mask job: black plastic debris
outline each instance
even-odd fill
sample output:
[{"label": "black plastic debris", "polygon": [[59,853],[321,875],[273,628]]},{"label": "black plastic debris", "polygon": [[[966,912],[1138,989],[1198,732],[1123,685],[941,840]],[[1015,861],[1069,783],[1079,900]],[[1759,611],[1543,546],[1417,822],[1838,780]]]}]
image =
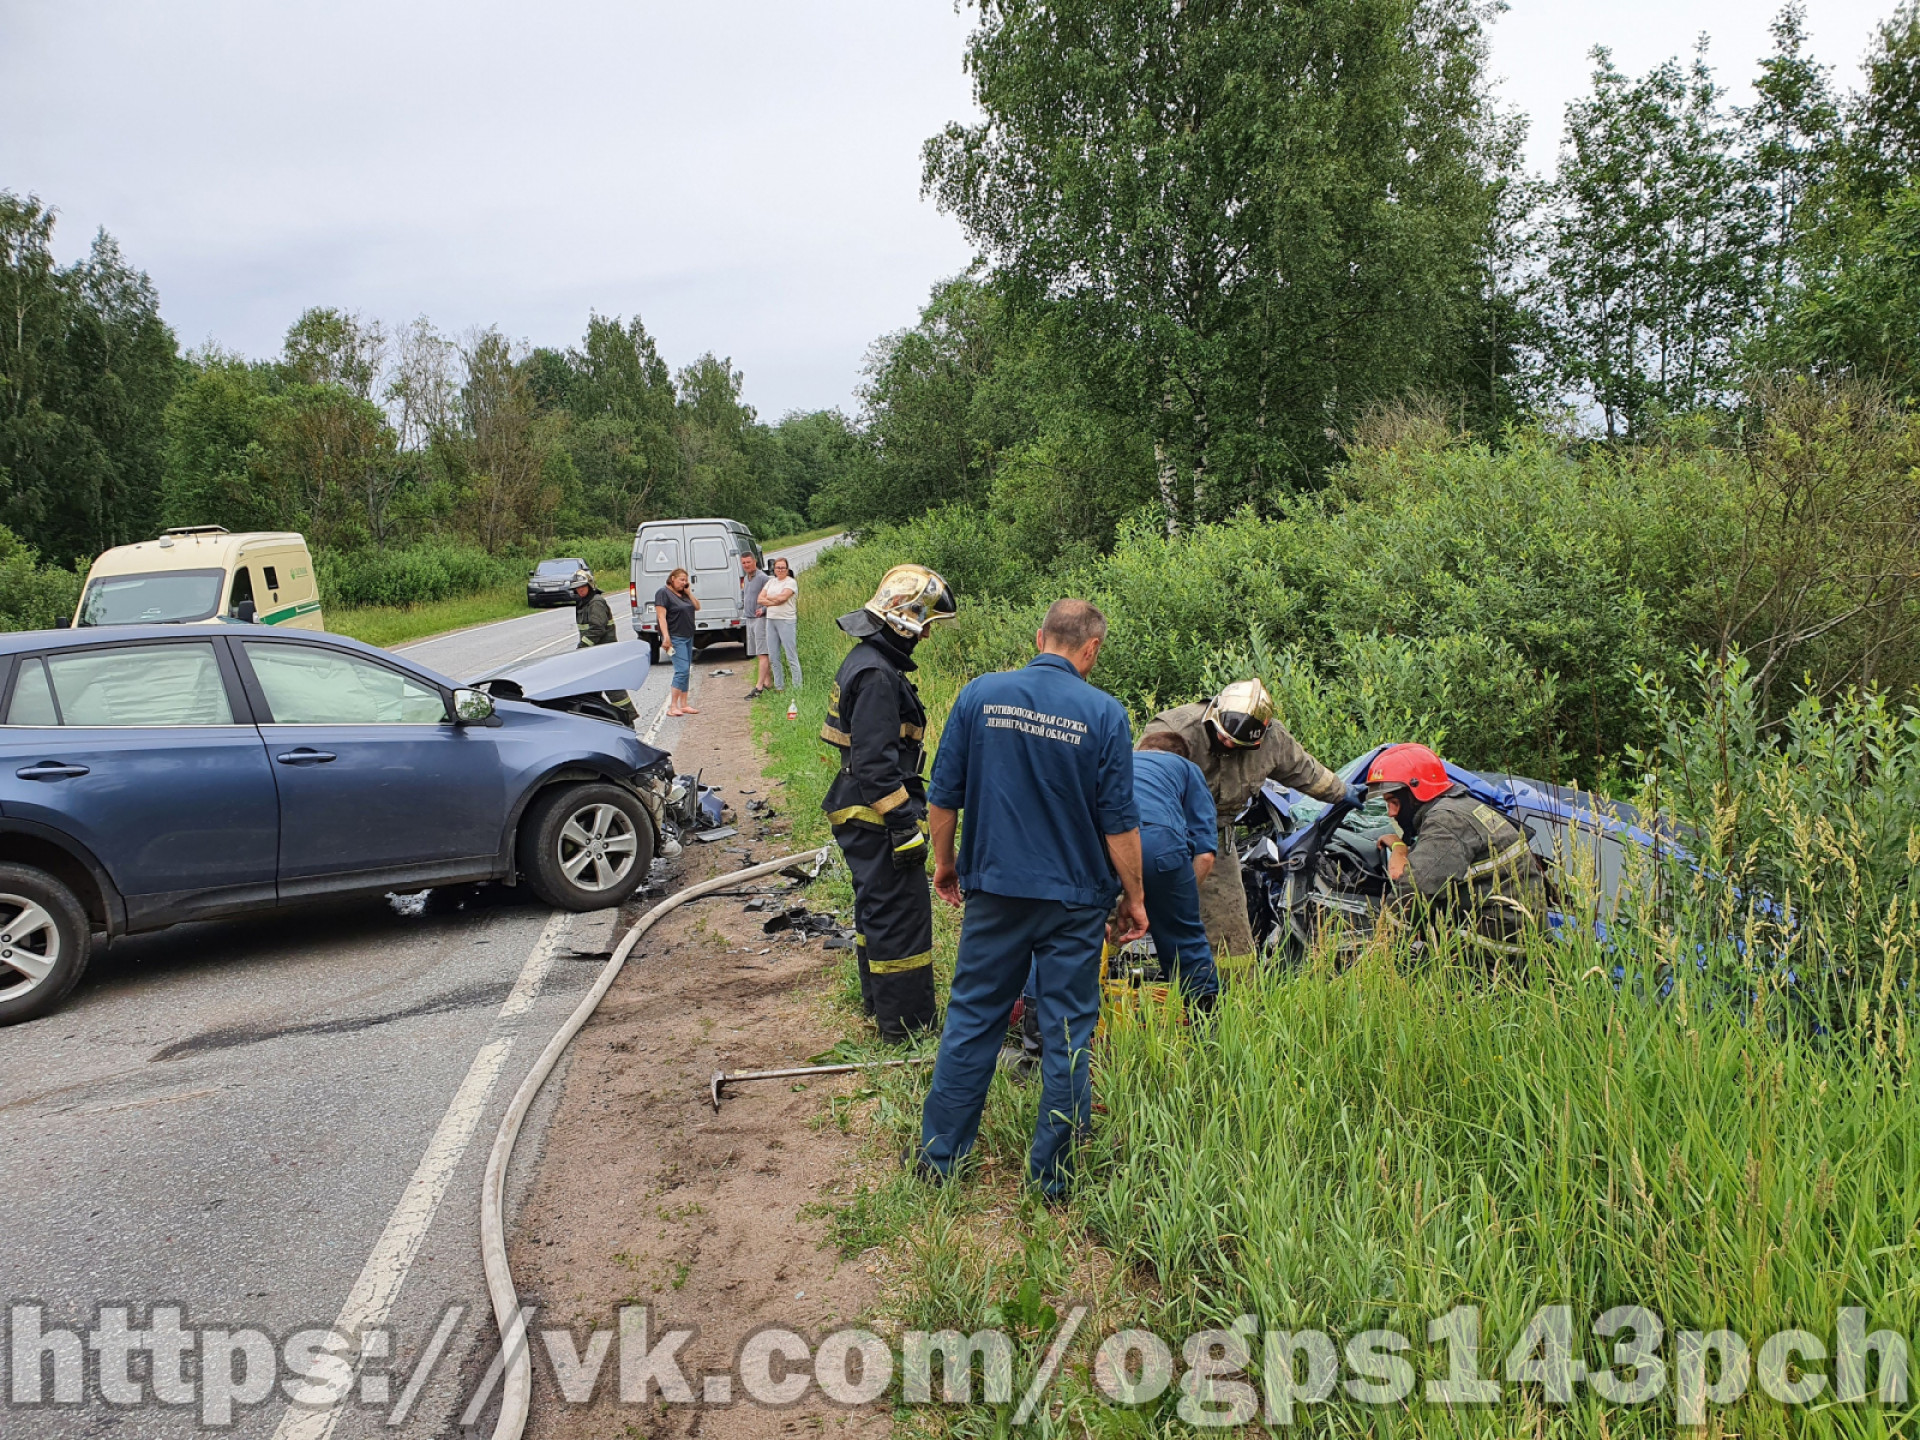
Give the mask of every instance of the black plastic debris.
[{"label": "black plastic debris", "polygon": [[843,928],[832,914],[813,914],[804,906],[793,906],[767,920],[763,926],[763,933],[770,934],[791,931],[808,938],[839,933]]}]

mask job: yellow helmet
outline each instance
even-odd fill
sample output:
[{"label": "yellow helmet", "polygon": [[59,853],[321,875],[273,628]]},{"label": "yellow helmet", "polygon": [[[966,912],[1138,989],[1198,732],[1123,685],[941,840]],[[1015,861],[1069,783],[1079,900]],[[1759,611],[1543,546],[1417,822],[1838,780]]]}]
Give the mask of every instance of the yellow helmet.
[{"label": "yellow helmet", "polygon": [[929,568],[915,564],[901,564],[890,569],[882,579],[874,595],[862,609],[870,615],[902,636],[915,639],[920,638],[934,621],[955,618],[957,607],[953,593],[943,578]]},{"label": "yellow helmet", "polygon": [[1202,720],[1213,742],[1227,749],[1255,749],[1262,743],[1275,712],[1274,701],[1262,682],[1255,678],[1229,684],[1209,704]]}]

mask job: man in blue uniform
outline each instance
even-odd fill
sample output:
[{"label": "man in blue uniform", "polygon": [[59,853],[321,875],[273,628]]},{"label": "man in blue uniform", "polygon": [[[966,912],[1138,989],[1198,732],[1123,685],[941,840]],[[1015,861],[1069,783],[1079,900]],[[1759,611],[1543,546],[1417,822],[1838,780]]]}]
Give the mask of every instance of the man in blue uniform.
[{"label": "man in blue uniform", "polygon": [[[925,1107],[917,1163],[942,1178],[972,1149],[1010,1010],[1032,970],[1043,1049],[1041,1106],[1029,1160],[1029,1178],[1050,1197],[1064,1193],[1071,1144],[1091,1121],[1090,1047],[1098,1014],[1100,949],[1114,897],[1121,896],[1116,932],[1122,944],[1146,932],[1139,825],[1127,715],[1115,699],[1087,682],[1106,631],[1104,616],[1084,600],[1058,600],[1036,636],[1037,657],[1021,670],[979,677],[964,687],[948,716],[928,795],[937,894],[966,911],[939,1054]],[[960,811],[967,819],[957,865],[953,843]]]},{"label": "man in blue uniform", "polygon": [[1184,736],[1170,730],[1145,735],[1134,757],[1135,794],[1140,813],[1144,894],[1149,930],[1164,971],[1176,978],[1191,1007],[1203,1013],[1211,1009],[1217,996],[1218,984],[1211,947],[1200,914],[1199,888],[1213,868],[1217,842],[1216,809],[1204,775],[1190,757]]}]

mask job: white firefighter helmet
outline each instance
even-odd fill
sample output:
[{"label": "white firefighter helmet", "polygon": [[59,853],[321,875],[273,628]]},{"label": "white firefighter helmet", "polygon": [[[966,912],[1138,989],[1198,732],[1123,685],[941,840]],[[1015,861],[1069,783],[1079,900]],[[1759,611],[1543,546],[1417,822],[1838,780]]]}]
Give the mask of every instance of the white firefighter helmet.
[{"label": "white firefighter helmet", "polygon": [[575,570],[570,581],[569,589],[578,590],[581,586],[593,587],[595,583],[595,576],[589,567],[581,566]]},{"label": "white firefighter helmet", "polygon": [[1212,741],[1227,749],[1254,749],[1262,743],[1275,712],[1274,701],[1260,679],[1249,679],[1229,684],[1208,705],[1203,721]]},{"label": "white firefighter helmet", "polygon": [[863,608],[870,615],[904,637],[918,639],[935,621],[955,618],[957,608],[953,592],[943,578],[929,568],[916,564],[901,564],[890,569],[882,579],[874,595]]}]

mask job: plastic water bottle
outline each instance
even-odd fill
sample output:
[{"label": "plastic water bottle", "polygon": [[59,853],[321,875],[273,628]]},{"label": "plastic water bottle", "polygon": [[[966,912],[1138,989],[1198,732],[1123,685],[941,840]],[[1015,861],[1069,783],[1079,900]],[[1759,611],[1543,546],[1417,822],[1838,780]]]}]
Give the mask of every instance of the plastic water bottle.
[{"label": "plastic water bottle", "polygon": [[790,699],[787,715],[788,720],[793,721],[798,720],[797,699]]}]

